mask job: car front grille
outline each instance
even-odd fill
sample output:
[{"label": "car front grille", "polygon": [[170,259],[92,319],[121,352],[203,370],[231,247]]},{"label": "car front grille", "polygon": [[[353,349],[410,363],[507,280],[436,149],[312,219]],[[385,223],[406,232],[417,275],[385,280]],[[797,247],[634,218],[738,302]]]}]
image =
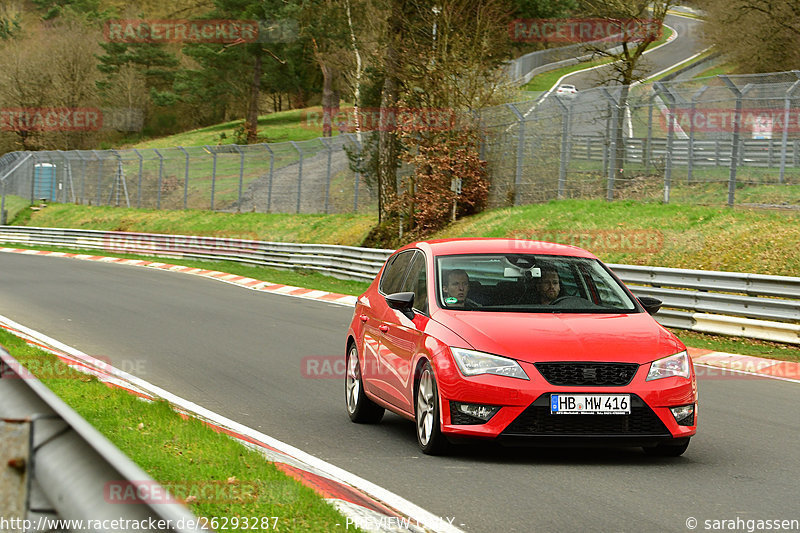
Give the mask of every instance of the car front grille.
[{"label": "car front grille", "polygon": [[633,363],[572,362],[548,362],[546,363],[535,363],[535,367],[550,384],[558,386],[623,386],[629,384],[640,365]]},{"label": "car front grille", "polygon": [[503,435],[512,436],[657,436],[670,436],[669,431],[654,412],[637,395],[631,395],[631,413],[627,415],[610,415],[588,414],[573,415],[567,414],[550,414],[550,393],[541,396],[523,412],[503,431]]}]

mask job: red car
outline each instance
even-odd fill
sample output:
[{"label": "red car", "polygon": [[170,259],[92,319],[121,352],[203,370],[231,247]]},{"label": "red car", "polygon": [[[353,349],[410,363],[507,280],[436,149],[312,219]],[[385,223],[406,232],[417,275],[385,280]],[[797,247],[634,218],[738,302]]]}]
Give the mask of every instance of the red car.
[{"label": "red car", "polygon": [[651,318],[662,302],[651,298],[637,299],[599,259],[581,248],[542,242],[502,239],[463,239],[417,242],[401,248],[390,257],[366,292],[359,297],[347,336],[346,407],[352,422],[378,423],[387,409],[415,421],[419,447],[427,454],[442,453],[451,443],[463,438],[495,439],[504,444],[640,446],[651,455],[678,456],[684,452],[696,431],[697,389],[693,365],[682,342]]}]

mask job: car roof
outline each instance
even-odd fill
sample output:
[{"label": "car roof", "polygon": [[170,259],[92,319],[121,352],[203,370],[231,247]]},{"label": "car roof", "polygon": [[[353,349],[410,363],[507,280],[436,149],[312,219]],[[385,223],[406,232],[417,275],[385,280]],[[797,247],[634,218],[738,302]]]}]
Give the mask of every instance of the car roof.
[{"label": "car roof", "polygon": [[591,258],[596,258],[593,254],[581,248],[575,246],[523,239],[487,238],[463,238],[459,239],[448,239],[413,242],[400,249],[417,248],[430,253],[435,256],[465,254],[478,254],[501,253],[555,255]]},{"label": "car roof", "polygon": [[562,84],[561,87],[568,88],[575,88],[575,86],[571,84]]}]

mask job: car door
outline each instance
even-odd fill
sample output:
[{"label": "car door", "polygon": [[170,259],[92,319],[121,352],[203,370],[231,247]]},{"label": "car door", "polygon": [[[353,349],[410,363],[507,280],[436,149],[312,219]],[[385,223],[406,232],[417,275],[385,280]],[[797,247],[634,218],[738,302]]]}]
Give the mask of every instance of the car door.
[{"label": "car door", "polygon": [[393,315],[384,298],[385,295],[400,292],[410,263],[414,256],[415,250],[408,250],[396,254],[389,258],[381,276],[378,298],[374,298],[370,300],[369,312],[362,315],[364,322],[364,362],[361,369],[365,390],[381,398],[394,404],[386,380],[388,372],[385,367],[385,361],[391,358],[384,343],[384,332],[389,330],[389,323]]},{"label": "car door", "polygon": [[423,341],[425,324],[427,323],[427,273],[425,256],[421,251],[417,250],[410,262],[405,276],[397,292],[411,292],[415,294],[414,315],[412,319],[401,311],[392,309],[387,304],[381,331],[381,348],[378,355],[378,369],[382,375],[380,380],[384,399],[406,412],[412,414],[413,363],[414,357]]}]

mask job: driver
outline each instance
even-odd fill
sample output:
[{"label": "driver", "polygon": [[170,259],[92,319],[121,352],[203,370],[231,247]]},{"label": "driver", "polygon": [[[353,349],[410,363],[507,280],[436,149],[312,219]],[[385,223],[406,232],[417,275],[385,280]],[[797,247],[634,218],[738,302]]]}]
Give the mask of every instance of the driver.
[{"label": "driver", "polygon": [[550,304],[559,297],[561,290],[560,279],[557,270],[551,266],[546,266],[541,268],[541,276],[538,281],[539,304]]},{"label": "driver", "polygon": [[468,298],[469,288],[469,277],[466,271],[462,269],[447,270],[443,272],[443,286],[444,300],[448,307],[453,308],[474,307],[477,303]]}]

